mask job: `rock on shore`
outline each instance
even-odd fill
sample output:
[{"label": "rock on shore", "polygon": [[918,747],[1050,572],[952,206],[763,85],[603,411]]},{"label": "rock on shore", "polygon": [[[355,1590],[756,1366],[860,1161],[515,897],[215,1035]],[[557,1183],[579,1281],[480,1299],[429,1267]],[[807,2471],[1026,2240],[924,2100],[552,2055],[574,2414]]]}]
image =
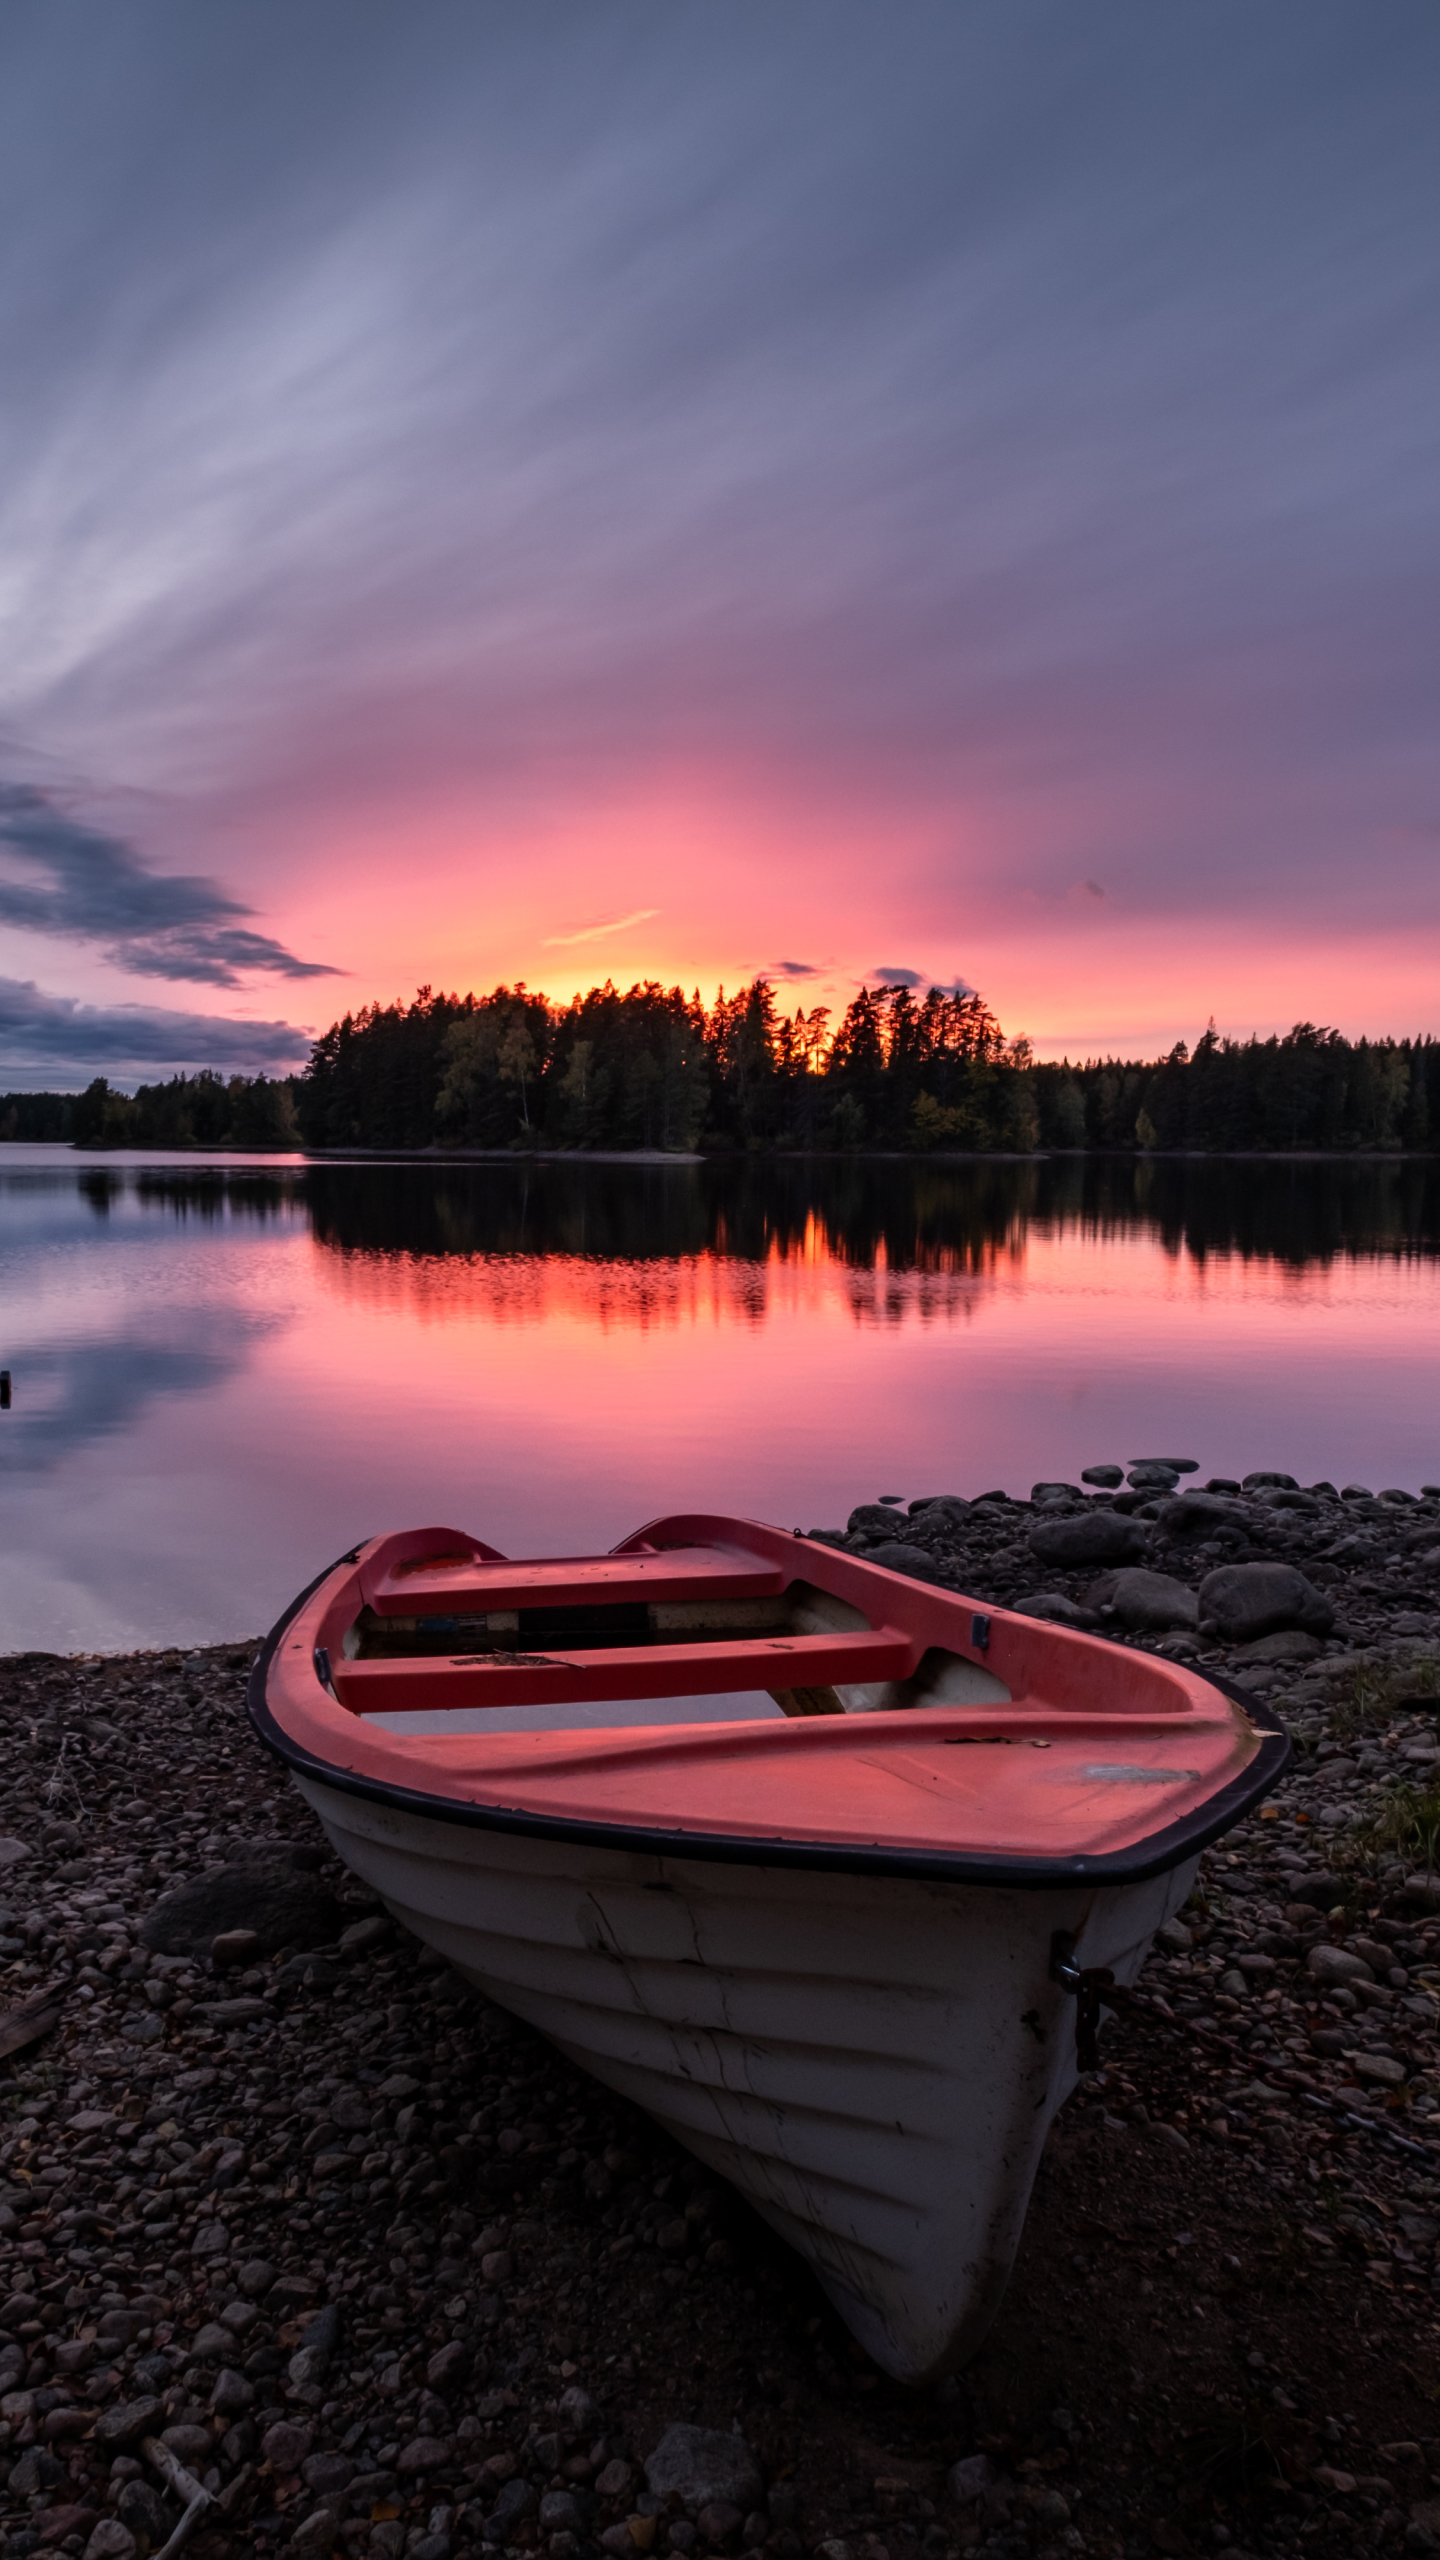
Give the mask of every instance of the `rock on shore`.
[{"label": "rock on shore", "polygon": [[[1146,1969],[1177,2023],[1122,2021],[1051,2135],[1008,2303],[979,2358],[939,2392],[909,2395],[872,2371],[800,2266],[723,2185],[417,1946],[334,1865],[307,1810],[253,1743],[242,1710],[244,1649],[73,1662],[32,1655],[0,1663],[0,2017],[49,1995],[60,2024],[0,2067],[0,2551],[147,2560],[176,2526],[181,2501],[145,2447],[157,2441],[212,2497],[190,2543],[200,2560],[294,2551],[429,2560],[514,2551],[565,2560],[764,2551],[773,2560],[1003,2560],[1196,2552],[1333,2555],[1440,2548],[1435,2245],[1440,2229],[1439,1894],[1413,1844],[1440,1762],[1430,1530],[1440,1550],[1440,1504],[1263,1500],[1283,1486],[1205,1496],[1220,1509],[1169,1525],[1166,1490],[1125,1512],[1139,1556],[1086,1565],[1041,1559],[1032,1535],[1088,1498],[1049,1486],[1038,1504],[950,1502],[857,1527],[855,1545],[911,1547],[931,1580],[1063,1613],[1270,1690],[1302,1748],[1275,1801],[1206,1856],[1199,1890]],[[1207,1610],[1205,1578],[1233,1565],[1291,1568],[1335,1613],[1242,1641]],[[1304,2102],[1286,2071],[1420,2147],[1407,2153]]]}]

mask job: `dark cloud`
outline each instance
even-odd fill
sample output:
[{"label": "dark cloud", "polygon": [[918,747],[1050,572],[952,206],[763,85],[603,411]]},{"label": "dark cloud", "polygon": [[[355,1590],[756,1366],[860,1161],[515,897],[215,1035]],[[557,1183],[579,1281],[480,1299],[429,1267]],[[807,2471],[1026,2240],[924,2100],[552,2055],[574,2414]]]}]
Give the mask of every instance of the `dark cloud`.
[{"label": "dark cloud", "polygon": [[68,816],[52,797],[28,785],[0,785],[0,844],[23,869],[21,880],[0,870],[0,922],[46,935],[100,944],[113,963],[135,974],[237,987],[243,972],[264,972],[298,980],[340,974],[326,965],[301,961],[275,941],[234,921],[254,912],[208,879],[149,872],[129,843]]},{"label": "dark cloud", "polygon": [[866,983],[878,985],[882,983],[914,989],[931,983],[927,973],[896,964],[879,964],[867,973]]},{"label": "dark cloud", "polygon": [[823,974],[821,965],[792,960],[782,960],[772,964],[764,974],[773,978],[782,978],[788,981],[802,981]]},{"label": "dark cloud", "polygon": [[282,1022],[237,1020],[129,1004],[106,1009],[44,992],[32,983],[0,978],[0,1089],[77,1089],[99,1074],[120,1085],[209,1066],[224,1073],[288,1073],[303,1065],[309,1052],[306,1033]]}]

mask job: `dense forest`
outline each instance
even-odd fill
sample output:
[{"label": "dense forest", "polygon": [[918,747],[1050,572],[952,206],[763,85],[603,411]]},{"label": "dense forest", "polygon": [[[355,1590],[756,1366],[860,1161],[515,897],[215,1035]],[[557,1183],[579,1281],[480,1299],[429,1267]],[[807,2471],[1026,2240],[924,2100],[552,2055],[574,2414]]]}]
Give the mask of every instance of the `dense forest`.
[{"label": "dense forest", "polygon": [[133,1096],[111,1088],[105,1078],[96,1079],[79,1095],[40,1092],[0,1094],[0,1140],[68,1143],[81,1147],[229,1148],[286,1152],[302,1145],[292,1081],[222,1076],[208,1070],[191,1076],[178,1075],[160,1084],[139,1087]]},{"label": "dense forest", "polygon": [[1160,1061],[1036,1062],[1025,1040],[1008,1040],[980,996],[886,985],[861,989],[836,1026],[823,1006],[785,1016],[764,978],[713,1005],[649,981],[622,992],[609,983],[560,1008],[522,985],[461,997],[421,988],[412,1004],[372,1005],[335,1023],[314,1045],[309,1069],[294,1081],[181,1075],[126,1096],[98,1078],[80,1095],[0,1096],[0,1139],[63,1139],[82,1146],[539,1150],[946,1152],[1432,1152],[1440,1142],[1440,1040],[1354,1041],[1308,1022],[1269,1040],[1222,1040],[1211,1024],[1192,1052],[1182,1043]]},{"label": "dense forest", "polygon": [[1182,1043],[1160,1062],[1037,1063],[1024,1040],[1008,1040],[982,998],[891,985],[862,989],[834,1028],[824,1007],[784,1016],[768,981],[760,980],[711,1008],[651,982],[622,993],[608,983],[560,1010],[521,986],[462,998],[421,990],[412,1006],[371,1007],[334,1025],[317,1044],[295,1099],[306,1144],[610,1149],[975,1151],[1027,1154],[1039,1149],[1247,1151],[1430,1149],[1440,1132],[1440,1040],[1348,1042],[1337,1032],[1302,1023],[1281,1039],[1221,1040],[1211,1025],[1191,1054]]}]

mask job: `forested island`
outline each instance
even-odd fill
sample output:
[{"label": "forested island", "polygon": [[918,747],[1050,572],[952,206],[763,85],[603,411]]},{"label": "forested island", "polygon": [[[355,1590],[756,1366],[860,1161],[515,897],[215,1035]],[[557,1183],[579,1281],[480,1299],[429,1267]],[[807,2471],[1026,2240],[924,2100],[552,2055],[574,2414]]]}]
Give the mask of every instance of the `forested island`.
[{"label": "forested island", "polygon": [[861,989],[836,1025],[824,1006],[786,1016],[763,977],[711,1006],[650,981],[622,991],[609,982],[562,1007],[521,985],[461,996],[421,988],[411,1004],[371,1005],[336,1022],[314,1044],[308,1069],[294,1079],[186,1074],[125,1094],[98,1077],[81,1093],[0,1095],[0,1139],[169,1148],[725,1152],[852,1151],[1032,1154],[1038,1150],[1246,1152],[1433,1152],[1440,1136],[1440,1039],[1356,1040],[1306,1022],[1269,1039],[1221,1039],[1211,1023],[1192,1051],[1182,1042],[1160,1060],[1037,1061],[1025,1039],[1009,1039],[980,995],[888,984]]}]

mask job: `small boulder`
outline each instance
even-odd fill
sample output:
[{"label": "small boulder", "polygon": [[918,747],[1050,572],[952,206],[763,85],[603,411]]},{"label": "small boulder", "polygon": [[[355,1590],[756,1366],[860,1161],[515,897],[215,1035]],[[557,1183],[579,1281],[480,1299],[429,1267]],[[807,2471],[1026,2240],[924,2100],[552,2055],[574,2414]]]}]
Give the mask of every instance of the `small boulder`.
[{"label": "small boulder", "polygon": [[880,1536],[893,1535],[897,1525],[896,1513],[893,1508],[875,1503],[857,1505],[847,1519],[847,1535]]},{"label": "small boulder", "polygon": [[1040,1562],[1060,1568],[1130,1564],[1138,1561],[1148,1552],[1144,1529],[1111,1508],[1096,1505],[1065,1517],[1038,1521],[1029,1532],[1029,1547]]},{"label": "small boulder", "polygon": [[[1081,1481],[1101,1489],[1117,1489],[1123,1483],[1123,1469],[1117,1464],[1101,1464],[1081,1470]],[[962,2469],[964,2465],[956,2465],[955,2470]],[[986,2457],[974,2457],[976,2461]]]},{"label": "small boulder", "polygon": [[1179,1540],[1217,1535],[1244,1535],[1249,1527],[1242,1504],[1212,1492],[1191,1490],[1163,1502],[1157,1515],[1156,1528],[1166,1539]]},{"label": "small boulder", "polygon": [[923,1582],[940,1585],[947,1579],[944,1573],[925,1549],[891,1538],[873,1546],[864,1561]]},{"label": "small boulder", "polygon": [[253,1928],[243,1927],[224,1931],[213,1940],[210,1951],[211,1961],[217,1971],[248,1965],[261,1951],[259,1935]]},{"label": "small boulder", "polygon": [[1324,1653],[1323,1641],[1319,1636],[1297,1629],[1286,1629],[1262,1638],[1240,1649],[1233,1658],[1238,1665],[1250,1664],[1300,1662],[1312,1660]]},{"label": "small boulder", "polygon": [[261,2441],[261,2453],[278,2478],[296,2474],[311,2449],[314,2436],[309,2428],[289,2420],[278,2420],[269,2427]]},{"label": "small boulder", "polygon": [[1061,1592],[1039,1592],[1023,1596],[1009,1604],[1014,1613],[1083,1630],[1093,1630],[1101,1624],[1096,1611],[1075,1602]]},{"label": "small boulder", "polygon": [[84,2547],[83,2560],[132,2560],[137,2551],[136,2537],[125,2523],[116,2518],[104,2518],[96,2523]]},{"label": "small boulder", "polygon": [[216,1939],[241,1930],[255,1933],[255,1952],[268,1957],[287,1945],[314,1947],[334,1941],[345,1920],[343,1907],[298,1858],[288,1842],[251,1843],[219,1867],[179,1885],[160,1897],[140,1925],[140,1942],[152,1953],[208,1957]]},{"label": "small boulder", "polygon": [[439,2348],[429,2359],[426,2368],[426,2382],[431,2390],[442,2396],[457,2387],[464,2379],[470,2366],[470,2352],[461,2340],[452,2340]]},{"label": "small boulder", "polygon": [[104,2408],[95,2422],[94,2441],[106,2454],[122,2452],[154,2429],[164,2413],[164,2401],[152,2395],[137,2399],[116,2403]]},{"label": "small boulder", "polygon": [[1195,1592],[1172,1576],[1142,1567],[1126,1567],[1113,1575],[1108,1602],[1121,1624],[1138,1631],[1157,1631],[1197,1626],[1199,1613]]},{"label": "small boulder", "polygon": [[679,2422],[669,2428],[644,2465],[648,2489],[661,2500],[678,2494],[691,2517],[716,2504],[737,2508],[743,2514],[758,2507],[765,2493],[757,2457],[740,2436]]},{"label": "small boulder", "polygon": [[1372,1968],[1364,1959],[1348,1950],[1328,1942],[1321,1942],[1311,1949],[1307,1958],[1307,1970],[1313,1980],[1323,1985],[1347,1985],[1357,1980],[1371,1983],[1374,1979]]},{"label": "small boulder", "polygon": [[949,2470],[946,2484],[949,2495],[959,2505],[970,2505],[982,2498],[993,2483],[996,2475],[990,2458],[981,2452],[956,2462]]},{"label": "small boulder", "polygon": [[1221,1566],[1204,1578],[1198,1595],[1201,1621],[1212,1625],[1224,1641],[1245,1643],[1291,1627],[1321,1636],[1328,1634],[1335,1621],[1332,1604],[1295,1567],[1275,1562],[1254,1562]]}]

